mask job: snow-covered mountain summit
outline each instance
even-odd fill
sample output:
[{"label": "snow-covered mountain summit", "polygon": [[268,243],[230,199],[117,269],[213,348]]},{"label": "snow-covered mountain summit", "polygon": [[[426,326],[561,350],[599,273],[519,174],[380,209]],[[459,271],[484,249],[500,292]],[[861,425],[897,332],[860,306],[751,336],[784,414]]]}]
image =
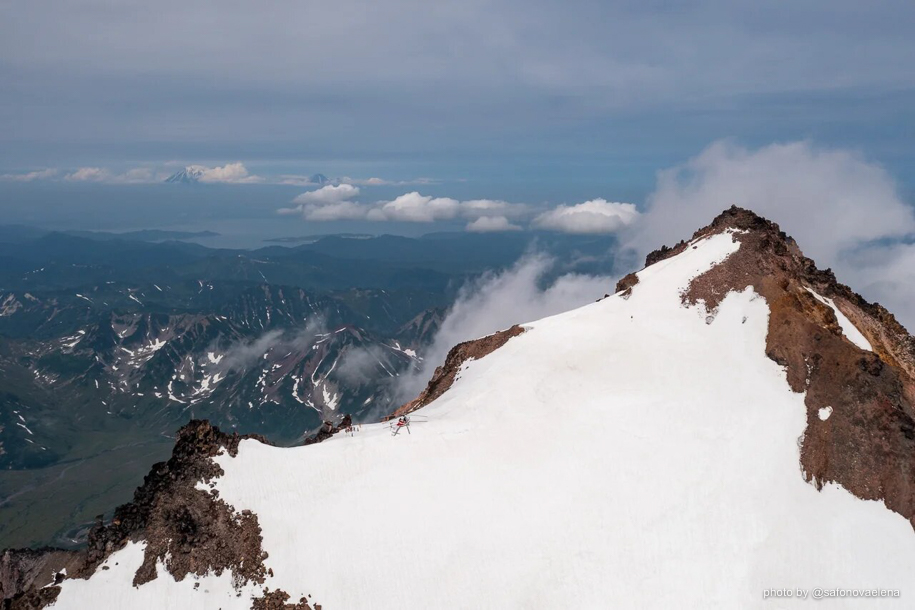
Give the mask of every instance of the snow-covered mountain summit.
[{"label": "snow-covered mountain summit", "polygon": [[164,182],[169,183],[194,184],[199,183],[207,168],[205,166],[197,165],[191,165],[167,177]]},{"label": "snow-covered mountain summit", "polygon": [[[96,528],[85,555],[49,555],[32,563],[17,585],[34,607],[53,600],[55,608],[317,608],[728,608],[781,607],[775,591],[825,595],[825,607],[896,607],[915,592],[909,585],[915,564],[915,410],[915,350],[912,339],[887,311],[866,301],[813,264],[777,226],[745,210],[731,208],[685,242],[651,253],[646,268],[621,280],[615,294],[584,307],[455,347],[422,395],[399,410],[414,419],[394,436],[387,422],[340,431],[318,444],[288,449],[220,433],[202,421],[183,429],[172,461],[154,468],[130,505],[120,508],[111,524]],[[64,566],[67,578],[50,584]]]}]

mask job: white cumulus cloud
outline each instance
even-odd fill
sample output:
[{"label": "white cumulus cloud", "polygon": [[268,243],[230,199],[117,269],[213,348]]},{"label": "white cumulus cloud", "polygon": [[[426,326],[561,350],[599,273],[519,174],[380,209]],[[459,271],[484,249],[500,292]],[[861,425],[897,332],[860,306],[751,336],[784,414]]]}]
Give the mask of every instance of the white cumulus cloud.
[{"label": "white cumulus cloud", "polygon": [[228,163],[223,166],[209,167],[198,165],[191,166],[189,167],[200,172],[199,181],[209,183],[255,183],[264,181],[261,177],[250,174],[242,162],[236,162],[234,163]]},{"label": "white cumulus cloud", "polygon": [[601,234],[614,233],[631,224],[639,217],[639,213],[634,204],[609,201],[599,198],[574,205],[560,205],[551,210],[544,212],[535,218],[534,224],[540,228],[568,233],[587,234]]},{"label": "white cumulus cloud", "polygon": [[368,219],[378,221],[431,222],[461,218],[472,220],[494,216],[501,216],[507,218],[523,216],[529,209],[526,205],[490,199],[479,199],[462,201],[447,197],[435,197],[423,195],[416,191],[402,195],[391,201],[378,203],[369,213]]},{"label": "white cumulus cloud", "polygon": [[413,222],[429,222],[452,219],[457,216],[460,202],[452,198],[424,196],[418,192],[414,191],[400,196],[393,200],[384,203],[371,211],[368,217],[371,220],[387,220]]},{"label": "white cumulus cloud", "polygon": [[350,199],[358,195],[361,191],[358,187],[348,184],[342,184],[338,185],[327,185],[316,190],[303,193],[293,199],[293,203],[310,204],[321,204],[334,203]]},{"label": "white cumulus cloud", "polygon": [[517,231],[521,230],[520,226],[513,224],[504,216],[482,216],[467,224],[466,231],[479,233],[492,232]]},{"label": "white cumulus cloud", "polygon": [[299,206],[277,210],[282,214],[300,214],[304,219],[314,221],[358,220],[365,219],[370,210],[369,206],[364,205],[352,200],[361,191],[358,187],[347,184],[327,185],[321,188],[301,194],[292,201]]}]

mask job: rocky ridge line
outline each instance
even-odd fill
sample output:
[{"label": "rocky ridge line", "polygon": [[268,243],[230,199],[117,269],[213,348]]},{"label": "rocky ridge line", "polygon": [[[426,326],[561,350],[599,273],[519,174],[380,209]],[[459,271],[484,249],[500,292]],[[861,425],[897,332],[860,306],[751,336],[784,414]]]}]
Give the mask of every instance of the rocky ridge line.
[{"label": "rocky ridge line", "polygon": [[[888,508],[906,517],[915,528],[915,340],[883,306],[869,302],[836,279],[831,269],[820,270],[777,225],[745,209],[732,207],[693,235],[692,239],[648,254],[646,266],[683,252],[697,239],[732,229],[741,247],[720,264],[694,279],[682,295],[685,304],[704,304],[712,324],[717,306],[729,292],[752,288],[766,299],[770,311],[766,355],[784,368],[792,391],[806,393],[807,425],[801,440],[800,466],[805,479],[820,488],[829,483],[837,483],[861,499],[883,501]],[[830,299],[867,339],[874,351],[863,350],[846,338],[832,308],[818,300],[811,292]]]},{"label": "rocky ridge line", "polygon": [[[237,587],[251,581],[262,585],[270,570],[263,564],[268,554],[263,551],[261,532],[256,515],[246,510],[239,512],[219,498],[217,491],[197,489],[198,482],[208,482],[224,473],[212,458],[224,451],[234,457],[242,440],[254,439],[269,445],[267,440],[258,435],[225,434],[205,420],[194,420],[179,430],[171,459],[155,464],[135,493],[133,501],[118,507],[109,523],[100,522],[90,531],[87,549],[79,551],[65,551],[57,549],[7,550],[0,559],[1,610],[30,610],[47,607],[60,593],[60,583],[67,578],[89,578],[109,556],[131,542],[145,542],[144,560],[134,577],[133,585],[139,586],[156,578],[156,566],[160,561],[175,580],[180,581],[189,575],[220,574],[229,569]],[[294,604],[286,603],[290,595],[277,589],[254,600],[252,607],[261,610],[313,610],[305,597]],[[326,423],[316,435],[306,440],[305,445],[320,442],[349,426],[352,420],[346,415],[338,426]]]}]

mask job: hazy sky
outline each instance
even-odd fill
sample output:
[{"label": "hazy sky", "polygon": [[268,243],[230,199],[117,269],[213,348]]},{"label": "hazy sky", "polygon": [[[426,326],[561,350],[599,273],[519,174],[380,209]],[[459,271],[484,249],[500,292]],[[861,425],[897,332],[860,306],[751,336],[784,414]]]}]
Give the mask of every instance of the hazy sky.
[{"label": "hazy sky", "polygon": [[255,175],[324,173],[401,180],[423,177],[529,183],[636,184],[647,190],[657,170],[685,160],[718,138],[733,137],[750,146],[801,139],[859,150],[888,166],[908,184],[915,130],[915,4],[909,1],[620,1],[468,0],[437,2],[420,1],[190,0],[4,0],[0,8],[0,168],[6,172],[95,167],[118,171],[198,163],[212,166],[241,161]]},{"label": "hazy sky", "polygon": [[[893,200],[910,207],[915,189],[915,4],[910,1],[626,1],[466,0],[456,1],[158,0],[5,0],[0,5],[0,200],[4,220],[64,228],[126,229],[158,226],[266,236],[342,231],[420,233],[443,228],[474,231],[539,230],[610,233],[637,228],[671,172],[688,175],[695,159],[710,158],[728,168],[729,157],[707,153],[724,147],[751,157],[775,144],[801,146],[814,164],[835,152],[880,172]],[[785,174],[760,161],[752,186],[757,196]],[[161,185],[164,178],[192,164],[203,186]],[[319,171],[335,181],[319,190],[307,177]],[[736,187],[729,202],[762,204]],[[836,189],[820,189],[807,198],[834,198]]]}]

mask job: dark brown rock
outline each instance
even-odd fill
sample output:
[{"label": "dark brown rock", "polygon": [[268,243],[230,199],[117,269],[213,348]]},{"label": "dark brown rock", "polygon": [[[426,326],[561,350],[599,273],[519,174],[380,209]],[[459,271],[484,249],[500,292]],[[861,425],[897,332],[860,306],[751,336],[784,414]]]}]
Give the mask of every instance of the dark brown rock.
[{"label": "dark brown rock", "polygon": [[632,289],[639,281],[639,279],[636,273],[629,273],[617,282],[615,289],[615,293],[620,295],[623,298],[627,298],[631,295]]}]

